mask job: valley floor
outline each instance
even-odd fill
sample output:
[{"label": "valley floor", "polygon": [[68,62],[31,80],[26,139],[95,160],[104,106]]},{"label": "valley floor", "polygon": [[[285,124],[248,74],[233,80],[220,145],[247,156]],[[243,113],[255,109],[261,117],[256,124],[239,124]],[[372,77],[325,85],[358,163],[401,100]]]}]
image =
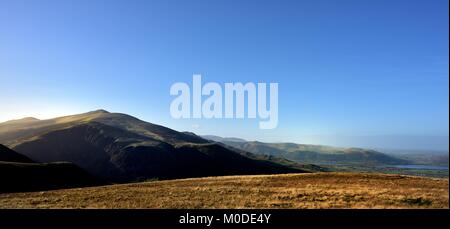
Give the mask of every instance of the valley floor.
[{"label": "valley floor", "polygon": [[24,193],[8,193],[0,194],[0,208],[449,208],[449,187],[448,179],[440,179],[395,175],[360,173],[314,173],[310,174],[297,174],[273,175],[212,177],[149,182],[84,188]]}]

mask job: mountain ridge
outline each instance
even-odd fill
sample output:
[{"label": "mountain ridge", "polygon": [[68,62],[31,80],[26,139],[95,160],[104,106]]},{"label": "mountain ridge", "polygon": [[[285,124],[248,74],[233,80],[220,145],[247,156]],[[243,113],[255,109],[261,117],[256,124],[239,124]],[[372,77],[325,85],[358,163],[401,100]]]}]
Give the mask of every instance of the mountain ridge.
[{"label": "mountain ridge", "polygon": [[0,143],[6,143],[16,151],[25,155],[38,162],[45,163],[59,161],[68,161],[74,163],[90,173],[102,179],[115,182],[122,182],[137,181],[156,178],[161,179],[169,179],[206,176],[239,175],[311,172],[295,165],[291,162],[277,161],[272,158],[252,157],[246,153],[225,147],[219,144],[213,143],[192,133],[179,132],[166,127],[146,122],[126,114],[108,112],[103,110],[96,111],[34,122],[30,125],[17,124],[13,127],[6,125],[0,127]]},{"label": "mountain ridge", "polygon": [[372,165],[381,164],[408,164],[407,160],[397,158],[374,150],[352,147],[348,148],[317,145],[290,143],[268,143],[256,141],[230,141],[229,138],[222,138],[218,136],[210,137],[212,135],[202,136],[210,140],[220,142],[226,145],[252,153],[257,154],[268,155],[280,157],[300,163],[325,164],[368,164]]}]

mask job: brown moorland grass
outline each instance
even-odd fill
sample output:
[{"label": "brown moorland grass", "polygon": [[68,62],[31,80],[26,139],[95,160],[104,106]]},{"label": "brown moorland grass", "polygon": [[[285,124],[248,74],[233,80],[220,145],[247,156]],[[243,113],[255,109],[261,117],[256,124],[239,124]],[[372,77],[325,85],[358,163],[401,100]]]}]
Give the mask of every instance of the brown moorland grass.
[{"label": "brown moorland grass", "polygon": [[437,179],[397,175],[361,173],[314,173],[310,174],[296,174],[272,175],[211,177],[148,182],[73,189],[23,193],[8,193],[0,194],[0,208],[449,208],[449,196],[448,179]]}]

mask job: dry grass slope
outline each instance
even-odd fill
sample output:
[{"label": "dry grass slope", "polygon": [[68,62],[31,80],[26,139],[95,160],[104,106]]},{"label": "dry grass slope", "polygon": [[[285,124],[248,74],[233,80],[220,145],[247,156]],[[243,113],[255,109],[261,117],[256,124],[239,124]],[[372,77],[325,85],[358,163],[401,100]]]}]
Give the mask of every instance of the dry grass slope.
[{"label": "dry grass slope", "polygon": [[87,188],[71,189],[41,192],[5,194],[0,194],[0,208],[449,208],[449,196],[448,179],[436,179],[395,175],[352,173],[315,173],[313,174],[300,174],[214,177],[150,182]]}]

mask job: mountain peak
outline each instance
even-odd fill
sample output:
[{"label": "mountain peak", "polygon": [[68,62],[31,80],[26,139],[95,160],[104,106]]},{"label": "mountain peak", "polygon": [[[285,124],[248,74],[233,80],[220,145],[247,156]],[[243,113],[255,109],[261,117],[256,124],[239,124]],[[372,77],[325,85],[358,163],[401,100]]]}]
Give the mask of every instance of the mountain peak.
[{"label": "mountain peak", "polygon": [[95,110],[87,113],[111,113],[103,109],[99,109],[97,110]]},{"label": "mountain peak", "polygon": [[32,117],[26,117],[24,118],[11,120],[1,123],[2,124],[8,124],[21,123],[30,122],[39,121],[39,119]]},{"label": "mountain peak", "polygon": [[27,117],[23,118],[16,121],[39,121],[39,119],[32,117]]}]

